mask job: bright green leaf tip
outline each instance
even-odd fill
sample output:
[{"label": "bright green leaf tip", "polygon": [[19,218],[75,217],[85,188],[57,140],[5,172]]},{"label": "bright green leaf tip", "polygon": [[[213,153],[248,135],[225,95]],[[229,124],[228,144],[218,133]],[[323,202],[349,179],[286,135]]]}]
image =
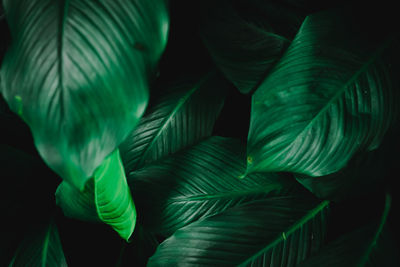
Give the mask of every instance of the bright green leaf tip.
[{"label": "bright green leaf tip", "polygon": [[245,172],[241,175],[237,177],[240,179],[241,179],[245,178],[248,174],[249,172],[249,168],[253,163],[253,158],[252,156],[248,156],[247,159],[247,164]]},{"label": "bright green leaf tip", "polygon": [[100,220],[108,224],[124,239],[129,242],[129,240],[134,230],[136,222],[136,209],[127,183],[125,174],[118,148],[109,156],[102,163],[95,171],[94,178],[95,206]]}]

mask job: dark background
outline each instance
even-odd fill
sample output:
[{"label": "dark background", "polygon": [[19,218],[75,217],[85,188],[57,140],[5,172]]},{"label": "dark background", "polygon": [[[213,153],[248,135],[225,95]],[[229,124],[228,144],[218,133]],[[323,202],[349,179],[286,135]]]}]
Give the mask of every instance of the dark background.
[{"label": "dark background", "polygon": [[[25,235],[36,231],[52,217],[56,220],[67,261],[70,266],[115,266],[118,260],[127,266],[139,266],[142,254],[151,253],[146,246],[135,241],[127,246],[111,228],[105,225],[86,223],[64,217],[61,210],[55,205],[54,193],[61,179],[44,164],[35,149],[29,127],[17,116],[10,111],[1,96],[0,98],[0,166],[1,170],[0,203],[1,224],[0,229],[0,266],[7,266],[16,248]],[[385,188],[391,192],[393,203],[388,223],[396,240],[399,240],[399,219],[395,216],[399,210],[398,190],[396,182],[399,171],[398,143],[399,128],[397,125],[387,136],[381,148],[385,171],[382,175],[382,182],[372,190],[354,199],[333,205],[328,237],[332,239],[340,234],[347,232],[379,217],[382,211]],[[171,15],[171,25],[168,45],[159,65],[159,79],[169,81],[188,75],[206,72],[214,65],[199,37],[197,29],[198,13],[200,9],[200,3],[193,1],[172,1],[170,5]],[[246,142],[250,113],[250,96],[242,95],[232,86],[213,134],[239,138]],[[350,6],[354,13],[354,25],[365,30],[365,34],[384,33],[396,32],[395,22],[398,15],[395,7],[384,1],[364,3],[360,1],[351,1]],[[323,1],[295,0],[286,0],[286,4],[309,13],[344,4],[349,5],[349,1]],[[11,38],[5,19],[0,19],[0,62],[3,57]],[[395,52],[392,57],[400,59],[399,54]],[[0,18],[4,12],[0,5]],[[120,252],[124,246],[124,252],[120,258]],[[208,4],[203,1],[202,5]]]}]

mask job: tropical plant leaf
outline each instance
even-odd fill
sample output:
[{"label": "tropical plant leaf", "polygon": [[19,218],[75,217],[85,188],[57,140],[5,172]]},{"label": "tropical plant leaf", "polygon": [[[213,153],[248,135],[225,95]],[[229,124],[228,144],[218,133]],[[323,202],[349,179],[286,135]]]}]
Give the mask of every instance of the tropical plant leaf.
[{"label": "tropical plant leaf", "polygon": [[274,65],[289,45],[301,23],[305,16],[281,3],[276,3],[272,1],[232,1],[224,0],[220,1],[207,2],[206,6],[203,13],[200,27],[201,31],[202,39],[208,49],[216,64],[230,81],[243,93],[248,93],[252,91]]},{"label": "tropical plant leaf", "polygon": [[193,222],[222,212],[228,209],[250,201],[261,199],[284,192],[305,193],[304,189],[292,179],[281,174],[271,173],[255,174],[249,175],[245,181],[237,178],[245,170],[245,146],[235,139],[219,137],[211,137],[191,148],[149,165],[137,171],[131,173],[128,177],[128,182],[135,198],[139,213],[143,214],[142,219],[143,225],[155,232],[168,236],[178,229]]},{"label": "tropical plant leaf", "polygon": [[179,265],[192,266],[294,266],[316,252],[325,240],[326,214],[329,201],[319,202],[306,195],[301,197],[285,196],[279,196],[255,201],[235,207],[217,215],[193,223],[176,231],[172,236],[161,243],[156,252],[149,260],[148,266],[175,266]]},{"label": "tropical plant leaf", "polygon": [[391,199],[390,195],[387,195],[384,211],[381,219],[378,224],[372,224],[356,230],[348,234],[342,236],[323,247],[318,253],[298,266],[304,267],[321,266],[333,267],[336,266],[350,267],[357,266],[377,266],[394,267],[400,265],[398,254],[396,247],[392,240],[387,228],[386,223],[391,203]]},{"label": "tropical plant leaf", "polygon": [[[163,95],[154,101],[136,128],[120,146],[121,156],[123,160],[125,169],[127,173],[140,168],[145,164],[156,160],[190,146],[211,135],[214,124],[222,108],[227,89],[228,83],[221,78],[216,73],[212,72],[200,78],[184,82],[177,82],[166,88],[161,88],[165,91]],[[166,86],[161,83],[161,87]]]},{"label": "tropical plant leaf", "polygon": [[268,171],[286,171],[304,174],[310,176],[323,176],[337,171],[346,165],[355,153],[376,149],[379,145],[394,118],[396,100],[389,67],[385,62],[385,51],[394,39],[390,38],[371,50],[369,42],[362,43],[363,39],[354,32],[344,18],[349,14],[334,11],[320,13],[307,17],[298,33],[283,57],[257,89],[252,98],[251,118],[247,151],[247,172]]},{"label": "tropical plant leaf", "polygon": [[48,165],[67,181],[81,189],[104,159],[116,149],[138,122],[146,107],[148,99],[148,80],[165,46],[168,27],[168,18],[165,0],[140,1],[136,0],[122,1],[83,1],[71,0],[61,1],[39,0],[4,0],[6,16],[12,37],[12,43],[3,61],[1,69],[2,93],[12,110],[20,115],[31,128],[38,151]]},{"label": "tropical plant leaf", "polygon": [[56,192],[56,199],[57,203],[62,209],[66,216],[86,221],[95,222],[101,221],[112,226],[119,235],[126,240],[129,239],[134,230],[136,222],[136,209],[126,179],[124,170],[118,150],[108,157],[104,161],[95,172],[94,177],[86,185],[84,190],[80,191],[67,183],[65,181],[61,183]]},{"label": "tropical plant leaf", "polygon": [[62,267],[66,267],[67,265],[62,246],[56,225],[53,221],[47,225],[46,228],[36,232],[30,236],[25,239],[21,244],[17,250],[12,260],[9,265],[9,267],[21,267],[30,266],[55,267],[53,266]]}]

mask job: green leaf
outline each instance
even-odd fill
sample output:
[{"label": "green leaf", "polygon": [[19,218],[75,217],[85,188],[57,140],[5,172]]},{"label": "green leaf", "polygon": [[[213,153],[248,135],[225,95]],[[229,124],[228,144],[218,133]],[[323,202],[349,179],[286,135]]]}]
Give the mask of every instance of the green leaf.
[{"label": "green leaf", "polygon": [[218,67],[231,82],[243,93],[248,93],[252,91],[274,65],[289,45],[302,21],[304,18],[298,10],[294,11],[281,3],[275,3],[271,1],[248,1],[236,3],[237,2],[220,0],[208,3],[204,9],[200,28],[202,39]]},{"label": "green leaf", "polygon": [[304,174],[310,176],[323,176],[337,171],[344,167],[355,153],[376,149],[380,143],[393,120],[395,111],[395,89],[391,80],[391,74],[386,59],[385,51],[394,39],[390,38],[376,46],[371,42],[362,42],[362,38],[351,30],[351,25],[344,19],[348,14],[337,12],[324,12],[307,17],[297,35],[283,57],[257,89],[252,98],[251,122],[248,136],[247,159],[247,172],[268,171],[286,171]]},{"label": "green leaf", "polygon": [[169,86],[162,84],[157,89],[163,89],[163,95],[152,101],[151,105],[137,127],[120,146],[121,156],[123,160],[126,173],[133,171],[142,167],[146,164],[174,153],[182,149],[190,146],[211,135],[216,120],[222,108],[228,85],[229,84],[213,72],[212,72],[200,78],[192,79],[185,82],[175,82]]},{"label": "green leaf", "polygon": [[95,172],[94,177],[86,185],[82,192],[65,182],[61,183],[56,192],[56,202],[62,209],[65,215],[69,217],[91,222],[97,222],[101,221],[110,225],[123,239],[128,240],[133,233],[136,223],[136,209],[126,179],[124,169],[117,149],[108,157],[104,161]]},{"label": "green leaf", "polygon": [[47,225],[45,229],[40,230],[29,236],[23,241],[17,250],[12,260],[9,265],[9,267],[39,266],[44,267],[46,266],[51,267],[57,266],[58,267],[66,267],[67,265],[62,246],[56,225],[53,221]]},{"label": "green leaf", "polygon": [[148,81],[166,44],[168,25],[168,16],[165,0],[139,1],[135,0],[125,1],[88,1],[68,0],[62,1],[40,0],[4,0],[6,16],[12,37],[12,43],[4,59],[1,69],[2,94],[12,110],[20,115],[31,128],[37,149],[47,164],[64,179],[81,189],[104,159],[124,140],[140,119],[147,105],[148,99]]},{"label": "green leaf", "polygon": [[251,201],[276,195],[283,192],[295,192],[304,190],[295,181],[283,175],[274,173],[253,174],[243,180],[237,178],[245,169],[245,146],[235,139],[219,137],[212,137],[195,146],[131,173],[128,177],[128,182],[135,197],[139,212],[142,216],[143,224],[152,230],[168,236],[178,229],[193,222],[222,212],[233,207]]},{"label": "green leaf", "polygon": [[391,204],[391,196],[387,195],[383,214],[379,224],[372,224],[358,229],[350,233],[344,235],[326,245],[315,255],[300,265],[302,267],[323,266],[329,267],[339,266],[348,267],[361,266],[377,266],[394,267],[400,265],[398,254],[398,252],[387,228],[386,223],[387,218]]},{"label": "green leaf", "polygon": [[150,258],[148,266],[175,266],[179,265],[190,266],[294,266],[316,252],[324,242],[328,202],[326,201],[320,203],[306,195],[296,197],[283,195],[251,202],[228,210],[215,216],[195,222],[178,230],[161,244],[154,255]]}]

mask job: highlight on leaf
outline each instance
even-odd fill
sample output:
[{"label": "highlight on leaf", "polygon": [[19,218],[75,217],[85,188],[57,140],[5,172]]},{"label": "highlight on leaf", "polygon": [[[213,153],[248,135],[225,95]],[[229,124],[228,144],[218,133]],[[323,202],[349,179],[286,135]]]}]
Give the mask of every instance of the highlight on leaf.
[{"label": "highlight on leaf", "polygon": [[[3,60],[0,73],[1,77],[1,92],[11,109],[22,116],[31,129],[36,147],[44,160],[57,174],[79,189],[83,189],[85,183],[105,158],[123,141],[138,122],[146,108],[149,96],[148,87],[149,80],[166,45],[169,21],[165,0],[133,1],[96,1],[6,0],[2,2],[12,37],[12,42]],[[141,43],[145,50],[132,49],[135,43]]]}]

